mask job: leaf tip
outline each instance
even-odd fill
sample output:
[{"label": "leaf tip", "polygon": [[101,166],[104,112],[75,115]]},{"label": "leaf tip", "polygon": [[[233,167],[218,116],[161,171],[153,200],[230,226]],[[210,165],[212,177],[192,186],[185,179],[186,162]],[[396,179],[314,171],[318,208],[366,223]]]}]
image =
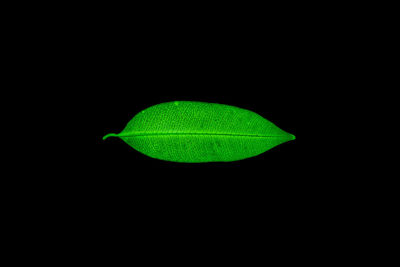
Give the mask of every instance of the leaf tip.
[{"label": "leaf tip", "polygon": [[296,139],[295,135],[291,134],[291,140],[295,140]]},{"label": "leaf tip", "polygon": [[116,137],[117,135],[118,134],[111,133],[106,135],[101,139],[105,140],[109,137]]}]

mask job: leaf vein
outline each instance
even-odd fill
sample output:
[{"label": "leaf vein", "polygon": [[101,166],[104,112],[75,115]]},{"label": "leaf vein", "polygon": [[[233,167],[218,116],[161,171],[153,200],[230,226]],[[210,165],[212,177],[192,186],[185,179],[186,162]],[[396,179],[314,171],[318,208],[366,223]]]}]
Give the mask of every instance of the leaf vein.
[{"label": "leaf vein", "polygon": [[280,137],[284,137],[281,135],[266,135],[248,134],[218,133],[133,133],[131,134],[120,134],[117,136],[122,137],[130,137],[151,136],[177,136],[181,135],[198,136],[221,136],[240,137],[252,137],[259,138]]}]

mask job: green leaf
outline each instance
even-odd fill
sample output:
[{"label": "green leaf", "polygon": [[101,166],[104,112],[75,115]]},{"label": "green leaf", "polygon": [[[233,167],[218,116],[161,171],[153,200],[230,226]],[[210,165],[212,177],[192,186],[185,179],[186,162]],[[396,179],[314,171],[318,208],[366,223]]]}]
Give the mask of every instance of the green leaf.
[{"label": "green leaf", "polygon": [[227,105],[212,103],[185,101],[174,101],[152,106],[140,112],[130,121],[122,132],[118,134],[109,134],[103,137],[103,141],[110,136],[118,137],[138,151],[150,157],[168,161],[194,163],[199,162],[234,161],[256,156],[282,143],[295,139],[294,135],[287,133],[259,115],[249,110]]}]

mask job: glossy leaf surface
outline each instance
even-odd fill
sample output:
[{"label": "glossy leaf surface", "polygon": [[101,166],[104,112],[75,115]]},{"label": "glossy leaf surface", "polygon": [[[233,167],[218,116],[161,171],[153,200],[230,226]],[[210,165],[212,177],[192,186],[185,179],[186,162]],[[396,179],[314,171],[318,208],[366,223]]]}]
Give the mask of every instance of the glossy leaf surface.
[{"label": "glossy leaf surface", "polygon": [[136,150],[150,157],[168,161],[192,163],[201,162],[234,161],[256,156],[282,143],[295,139],[294,135],[285,132],[269,121],[254,112],[233,106],[211,103],[187,101],[174,101],[152,106],[140,112],[130,121],[122,132],[118,134],[108,134],[103,139],[113,136],[120,138]]}]

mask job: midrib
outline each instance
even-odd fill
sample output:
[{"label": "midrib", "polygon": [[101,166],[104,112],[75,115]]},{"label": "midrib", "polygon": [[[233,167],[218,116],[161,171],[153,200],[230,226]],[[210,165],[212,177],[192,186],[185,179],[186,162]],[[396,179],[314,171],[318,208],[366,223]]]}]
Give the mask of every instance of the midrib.
[{"label": "midrib", "polygon": [[205,136],[223,136],[242,137],[251,137],[262,138],[279,137],[283,137],[283,135],[268,135],[248,134],[228,133],[210,133],[196,132],[194,133],[137,133],[121,134],[117,134],[118,137],[126,137],[147,136],[178,136],[182,135]]}]

